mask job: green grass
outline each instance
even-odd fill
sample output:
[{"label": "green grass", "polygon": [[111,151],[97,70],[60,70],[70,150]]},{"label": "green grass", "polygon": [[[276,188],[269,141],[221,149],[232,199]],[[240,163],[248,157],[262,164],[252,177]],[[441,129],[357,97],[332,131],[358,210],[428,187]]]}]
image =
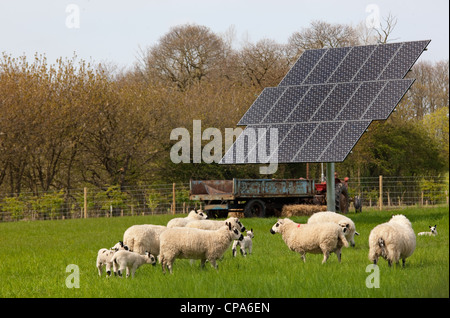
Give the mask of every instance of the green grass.
[{"label": "green grass", "polygon": [[[95,261],[98,249],[111,246],[122,238],[123,233],[130,225],[147,223],[166,224],[173,216],[169,215],[136,217],[108,218],[6,223],[0,223],[0,297],[172,297],[179,298],[212,297],[224,298],[337,297],[449,297],[449,206],[430,208],[411,208],[387,211],[366,210],[359,214],[349,213],[361,235],[356,237],[356,248],[343,248],[341,265],[333,253],[327,263],[322,265],[322,255],[307,254],[307,262],[303,263],[299,255],[289,250],[279,234],[273,235],[268,232],[277,219],[273,218],[241,220],[247,228],[253,228],[255,233],[253,254],[244,259],[239,253],[235,259],[231,255],[231,247],[225,254],[217,272],[207,263],[205,268],[201,269],[197,260],[193,265],[187,260],[177,260],[174,264],[174,275],[163,275],[159,263],[156,267],[145,265],[138,269],[134,279],[98,277]],[[370,263],[368,259],[368,234],[373,227],[388,220],[392,214],[403,213],[411,220],[415,233],[428,230],[428,226],[436,224],[439,235],[435,237],[417,237],[416,251],[407,261],[406,267],[396,266],[390,268],[384,260],[379,261],[380,279],[380,288],[366,288],[366,279],[370,273],[364,271]],[[65,271],[68,264],[77,264],[80,272],[80,288],[67,288],[65,282],[70,273]],[[294,221],[305,223],[308,217],[293,217]]]}]

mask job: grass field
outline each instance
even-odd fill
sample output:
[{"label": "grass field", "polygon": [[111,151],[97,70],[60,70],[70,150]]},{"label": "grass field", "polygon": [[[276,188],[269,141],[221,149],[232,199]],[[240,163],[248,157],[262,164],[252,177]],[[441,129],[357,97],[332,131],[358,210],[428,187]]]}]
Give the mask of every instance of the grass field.
[{"label": "grass field", "polygon": [[[231,256],[231,248],[226,252],[217,272],[208,264],[201,270],[198,261],[191,265],[190,260],[177,260],[174,265],[174,275],[163,275],[159,264],[155,267],[147,265],[138,269],[134,279],[99,277],[95,265],[98,248],[109,248],[122,238],[123,233],[130,225],[148,223],[165,225],[173,216],[167,215],[132,217],[0,223],[0,297],[105,297],[234,298],[368,297],[394,298],[399,297],[449,297],[449,206],[429,208],[413,208],[386,211],[366,210],[358,214],[349,213],[361,235],[356,237],[356,248],[343,248],[342,263],[338,263],[336,256],[332,254],[327,263],[322,265],[322,255],[307,254],[307,262],[303,263],[299,255],[289,250],[279,234],[273,235],[268,232],[277,219],[273,218],[242,219],[243,224],[255,232],[253,254],[244,259],[239,253],[235,259]],[[388,220],[392,214],[405,214],[410,220],[416,233],[428,230],[428,226],[436,224],[439,235],[435,237],[417,237],[416,251],[407,261],[406,267],[396,266],[389,268],[386,261],[381,259],[379,263],[380,288],[366,288],[366,280],[371,273],[365,271],[368,264],[368,234],[373,227]],[[73,272],[66,272],[66,267],[73,263],[79,267],[79,288],[67,288],[66,279]],[[292,217],[295,222],[305,223],[308,217]]]}]

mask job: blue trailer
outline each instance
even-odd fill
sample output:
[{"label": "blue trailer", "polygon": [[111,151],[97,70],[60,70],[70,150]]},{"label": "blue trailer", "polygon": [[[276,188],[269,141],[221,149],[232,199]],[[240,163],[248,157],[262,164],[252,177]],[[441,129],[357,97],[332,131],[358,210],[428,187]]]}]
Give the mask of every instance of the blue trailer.
[{"label": "blue trailer", "polygon": [[281,211],[282,207],[287,204],[312,204],[317,203],[316,191],[313,180],[301,179],[236,179],[230,180],[190,180],[190,200],[198,200],[203,202],[205,210],[209,217],[226,217],[229,212],[243,212],[246,217],[261,217],[275,215],[276,211]]}]

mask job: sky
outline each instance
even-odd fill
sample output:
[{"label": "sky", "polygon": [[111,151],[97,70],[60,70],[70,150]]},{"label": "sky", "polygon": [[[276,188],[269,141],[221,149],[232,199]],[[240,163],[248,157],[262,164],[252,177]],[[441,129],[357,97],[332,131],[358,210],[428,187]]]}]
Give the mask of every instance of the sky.
[{"label": "sky", "polygon": [[130,67],[137,61],[140,48],[144,49],[153,45],[174,26],[189,23],[207,26],[216,34],[224,34],[231,26],[235,32],[235,46],[247,40],[254,42],[264,38],[272,39],[279,43],[287,43],[288,39],[293,33],[309,26],[312,21],[319,20],[331,23],[338,23],[356,25],[362,22],[370,21],[376,16],[383,18],[390,14],[394,15],[398,21],[392,36],[396,42],[432,39],[427,51],[419,59],[434,62],[449,58],[449,0],[411,0],[407,1],[391,0],[263,0],[82,0],[0,0],[0,51],[15,56],[25,55],[31,59],[35,53],[45,54],[50,63],[54,63],[57,58],[77,56],[88,61],[113,63],[122,68]]}]

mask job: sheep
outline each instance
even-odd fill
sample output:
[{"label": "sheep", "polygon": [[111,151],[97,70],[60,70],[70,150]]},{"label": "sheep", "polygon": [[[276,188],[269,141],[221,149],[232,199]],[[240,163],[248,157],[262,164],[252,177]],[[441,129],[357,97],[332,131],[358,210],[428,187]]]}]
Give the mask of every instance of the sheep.
[{"label": "sheep", "polygon": [[147,251],[155,256],[159,256],[159,247],[160,243],[159,238],[161,233],[167,229],[167,226],[148,224],[142,224],[140,225],[134,225],[128,228],[124,233],[123,239],[124,243],[128,246],[131,251],[143,254]]},{"label": "sheep", "polygon": [[128,278],[131,270],[131,277],[134,278],[135,271],[143,264],[150,264],[155,265],[156,261],[155,257],[151,254],[146,251],[144,256],[138,253],[122,250],[117,252],[113,256],[111,260],[116,266],[114,267],[119,266],[118,274],[121,278],[124,270],[126,267],[126,277]]},{"label": "sheep", "polygon": [[235,217],[231,217],[223,221],[215,220],[200,220],[189,222],[186,226],[186,227],[197,228],[207,230],[216,230],[224,226],[227,222],[236,227],[239,231],[244,232],[246,229],[244,225],[240,222],[239,218]]},{"label": "sheep", "polygon": [[298,224],[288,218],[283,219],[279,219],[270,231],[273,234],[280,233],[287,246],[293,251],[298,252],[301,256],[304,262],[306,262],[306,253],[318,254],[323,253],[324,257],[322,263],[323,265],[327,260],[331,252],[335,252],[340,263],[341,261],[341,252],[342,246],[348,247],[348,243],[344,234],[348,230],[332,222],[328,222],[313,224]]},{"label": "sheep", "polygon": [[111,265],[113,265],[113,262],[111,261],[112,257],[117,251],[122,250],[128,250],[128,246],[124,245],[123,241],[119,241],[119,242],[109,249],[103,248],[98,251],[96,264],[98,269],[99,276],[102,276],[102,272],[104,264],[106,266],[106,270],[107,276],[111,276]]},{"label": "sheep", "polygon": [[247,253],[246,251],[247,249],[249,254],[252,254],[252,238],[254,238],[254,233],[252,228],[250,231],[247,231],[247,236],[244,237],[242,241],[236,240],[233,243],[232,249],[232,253],[233,257],[236,257],[236,251],[238,245],[240,248],[241,256],[242,254],[245,258]]},{"label": "sheep", "polygon": [[430,230],[429,232],[419,232],[418,235],[421,236],[436,236],[438,234],[436,229],[437,225],[433,225],[435,226],[429,226]]},{"label": "sheep", "polygon": [[332,222],[348,229],[345,233],[345,237],[352,247],[356,247],[355,246],[354,236],[359,234],[356,229],[354,222],[349,218],[341,214],[334,212],[328,211],[323,212],[318,212],[314,214],[308,219],[307,223],[310,224],[326,222]]},{"label": "sheep", "polygon": [[369,260],[373,262],[376,265],[380,256],[387,260],[390,267],[394,261],[398,265],[400,257],[402,260],[402,265],[404,268],[405,264],[406,258],[412,255],[416,246],[416,238],[410,221],[405,216],[400,214],[401,215],[394,215],[388,222],[380,224],[373,228],[369,235]]},{"label": "sheep", "polygon": [[202,269],[207,259],[217,271],[216,260],[222,256],[233,240],[237,239],[242,240],[243,236],[238,229],[228,222],[226,222],[226,225],[215,231],[184,227],[174,228],[168,229],[161,234],[160,239],[160,256],[159,260],[162,266],[162,270],[165,275],[167,266],[170,273],[173,274],[172,267],[175,258],[200,259]]},{"label": "sheep", "polygon": [[181,218],[176,218],[172,219],[167,223],[167,227],[169,228],[178,227],[183,227],[187,224],[192,221],[199,220],[207,219],[207,215],[201,210],[192,210],[188,215],[187,217]]}]

